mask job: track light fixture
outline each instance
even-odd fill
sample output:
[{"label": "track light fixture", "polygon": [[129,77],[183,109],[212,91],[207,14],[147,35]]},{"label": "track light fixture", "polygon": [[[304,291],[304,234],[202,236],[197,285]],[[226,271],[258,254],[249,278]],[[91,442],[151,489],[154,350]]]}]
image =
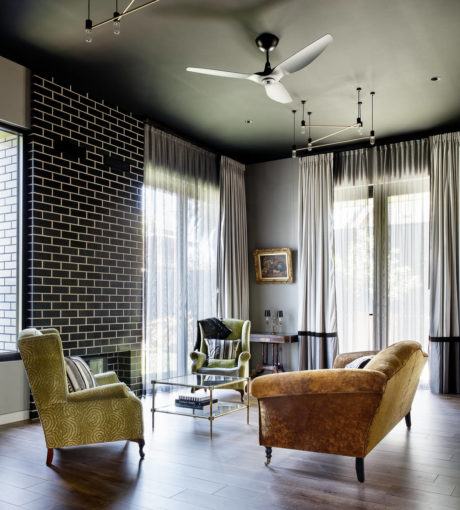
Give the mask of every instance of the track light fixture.
[{"label": "track light fixture", "polygon": [[[360,94],[362,89],[358,86],[358,116],[355,123],[348,125],[311,124],[311,119],[312,111],[307,112],[308,116],[308,134],[307,145],[304,147],[297,148],[295,144],[295,116],[296,110],[292,110],[294,117],[294,130],[292,152],[292,157],[297,157],[298,152],[305,150],[310,152],[314,149],[335,145],[354,142],[364,140],[368,140],[371,145],[375,145],[375,140],[373,103],[375,92],[371,91],[371,130],[369,136],[361,136],[363,124],[361,116],[361,107],[362,103]],[[318,142],[322,142],[330,138],[350,130],[351,129],[358,129],[358,137],[333,142],[329,142],[318,144]],[[330,132],[316,139],[312,139],[311,132],[313,128],[330,130]],[[301,101],[303,108],[306,101]]]},{"label": "track light fixture", "polygon": [[116,36],[120,34],[120,23],[122,18],[128,15],[138,11],[148,6],[158,2],[160,0],[150,0],[145,3],[134,8],[130,9],[133,4],[134,4],[135,0],[130,0],[126,8],[120,13],[118,10],[118,0],[116,0],[115,7],[115,11],[112,17],[109,18],[93,25],[92,21],[90,17],[90,0],[88,0],[88,17],[85,23],[85,28],[86,42],[91,43],[93,39],[92,34],[93,30],[102,26],[108,23],[112,22],[113,26],[113,32]]},{"label": "track light fixture", "polygon": [[301,101],[302,105],[302,116],[301,127],[300,131],[303,136],[306,132],[306,125],[304,116],[304,112],[306,100],[303,100]]},{"label": "track light fixture", "polygon": [[293,116],[293,142],[291,155],[293,159],[297,157],[296,142],[296,136],[295,138],[296,130],[296,124],[295,122],[296,110],[292,110]]}]

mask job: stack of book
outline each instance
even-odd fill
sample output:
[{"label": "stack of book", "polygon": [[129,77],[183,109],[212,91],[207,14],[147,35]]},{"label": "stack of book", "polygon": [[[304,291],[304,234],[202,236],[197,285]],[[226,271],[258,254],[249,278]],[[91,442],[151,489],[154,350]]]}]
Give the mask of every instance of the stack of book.
[{"label": "stack of book", "polygon": [[[210,406],[210,397],[205,395],[206,396],[197,396],[183,395],[179,395],[179,397],[175,399],[175,403],[176,407],[181,407],[194,409],[201,410],[207,410]],[[213,398],[213,404],[218,402],[217,398]]]}]

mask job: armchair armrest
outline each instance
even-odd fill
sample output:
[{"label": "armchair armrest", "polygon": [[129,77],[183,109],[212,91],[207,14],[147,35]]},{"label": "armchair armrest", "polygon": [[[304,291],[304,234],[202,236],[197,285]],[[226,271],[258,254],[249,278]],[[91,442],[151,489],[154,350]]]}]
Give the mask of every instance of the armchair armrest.
[{"label": "armchair armrest", "polygon": [[249,360],[251,357],[251,355],[249,351],[242,351],[239,356],[238,359],[238,376],[241,377],[248,377],[249,373]]},{"label": "armchair armrest", "polygon": [[285,373],[258,377],[253,382],[251,388],[253,396],[259,399],[263,398],[272,397],[314,394],[351,393],[383,393],[388,378],[383,373],[371,370],[349,369],[340,369],[334,370],[326,369]]},{"label": "armchair armrest", "polygon": [[95,374],[94,377],[96,381],[98,386],[103,386],[109,384],[115,384],[120,382],[115,372],[111,371],[102,373],[98,374]]},{"label": "armchair armrest", "polygon": [[334,361],[333,366],[334,369],[339,368],[343,368],[349,363],[360,357],[364,356],[373,355],[377,354],[380,351],[360,351],[358,352],[354,352],[344,353],[337,356]]},{"label": "armchair armrest", "polygon": [[99,400],[117,398],[131,398],[131,393],[127,386],[123,383],[116,383],[83,390],[72,393],[70,393],[67,397],[68,402],[95,401]]},{"label": "armchair armrest", "polygon": [[249,351],[242,351],[239,356],[238,361],[238,366],[241,366],[243,363],[248,362],[251,357],[251,355]]},{"label": "armchair armrest", "polygon": [[206,355],[204,353],[197,351],[193,351],[190,355],[190,359],[192,360],[192,364],[191,369],[192,373],[196,373],[198,369],[200,369],[203,365],[206,359]]}]

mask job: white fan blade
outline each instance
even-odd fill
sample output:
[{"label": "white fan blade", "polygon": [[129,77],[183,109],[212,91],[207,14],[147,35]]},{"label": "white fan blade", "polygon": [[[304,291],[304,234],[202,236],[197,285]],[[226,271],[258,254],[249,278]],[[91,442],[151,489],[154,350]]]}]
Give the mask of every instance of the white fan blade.
[{"label": "white fan blade", "polygon": [[296,53],[288,58],[273,69],[273,74],[280,78],[285,75],[293,73],[302,69],[308,65],[322,53],[333,40],[332,36],[329,33],[317,40]]},{"label": "white fan blade", "polygon": [[217,70],[191,67],[187,67],[186,70],[190,72],[208,75],[228,78],[247,79],[252,75],[249,74],[237,73]]},{"label": "white fan blade", "polygon": [[284,86],[280,82],[274,81],[270,83],[264,83],[266,93],[268,97],[275,101],[282,103],[288,103],[292,102],[292,98]]}]

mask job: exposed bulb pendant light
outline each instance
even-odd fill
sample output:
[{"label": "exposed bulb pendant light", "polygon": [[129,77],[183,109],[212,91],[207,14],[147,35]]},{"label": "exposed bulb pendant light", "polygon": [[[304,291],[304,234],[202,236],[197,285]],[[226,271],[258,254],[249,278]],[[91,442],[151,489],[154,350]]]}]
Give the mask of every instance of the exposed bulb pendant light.
[{"label": "exposed bulb pendant light", "polygon": [[309,125],[308,132],[309,137],[308,138],[307,150],[310,151],[312,151],[312,147],[311,128],[311,116],[312,112],[308,112]]},{"label": "exposed bulb pendant light", "polygon": [[293,138],[292,153],[291,151],[292,158],[296,158],[297,157],[296,142],[295,136],[296,130],[296,125],[295,120],[296,110],[292,110],[293,116]]},{"label": "exposed bulb pendant light", "polygon": [[302,105],[302,116],[301,127],[300,131],[302,135],[305,135],[306,131],[306,125],[304,117],[304,110],[306,101],[304,100],[301,101]]},{"label": "exposed bulb pendant light", "polygon": [[91,43],[93,39],[92,36],[92,21],[90,18],[90,0],[88,0],[88,16],[85,22],[85,40],[87,43]]},{"label": "exposed bulb pendant light", "polygon": [[360,99],[361,87],[359,87],[357,88],[358,96],[358,116],[356,121],[358,132],[361,136],[363,132],[362,127],[363,129],[363,123],[361,117],[361,107],[362,103]]},{"label": "exposed bulb pendant light", "polygon": [[375,132],[373,126],[373,117],[374,111],[373,113],[374,105],[374,98],[375,92],[373,91],[370,93],[371,97],[371,128],[369,142],[370,140],[370,145],[373,146],[375,145]]},{"label": "exposed bulb pendant light", "polygon": [[116,2],[115,11],[113,15],[115,19],[114,18],[113,25],[113,31],[114,35],[119,35],[120,33],[120,17],[119,19],[120,14],[118,11],[118,0],[116,0]]}]

